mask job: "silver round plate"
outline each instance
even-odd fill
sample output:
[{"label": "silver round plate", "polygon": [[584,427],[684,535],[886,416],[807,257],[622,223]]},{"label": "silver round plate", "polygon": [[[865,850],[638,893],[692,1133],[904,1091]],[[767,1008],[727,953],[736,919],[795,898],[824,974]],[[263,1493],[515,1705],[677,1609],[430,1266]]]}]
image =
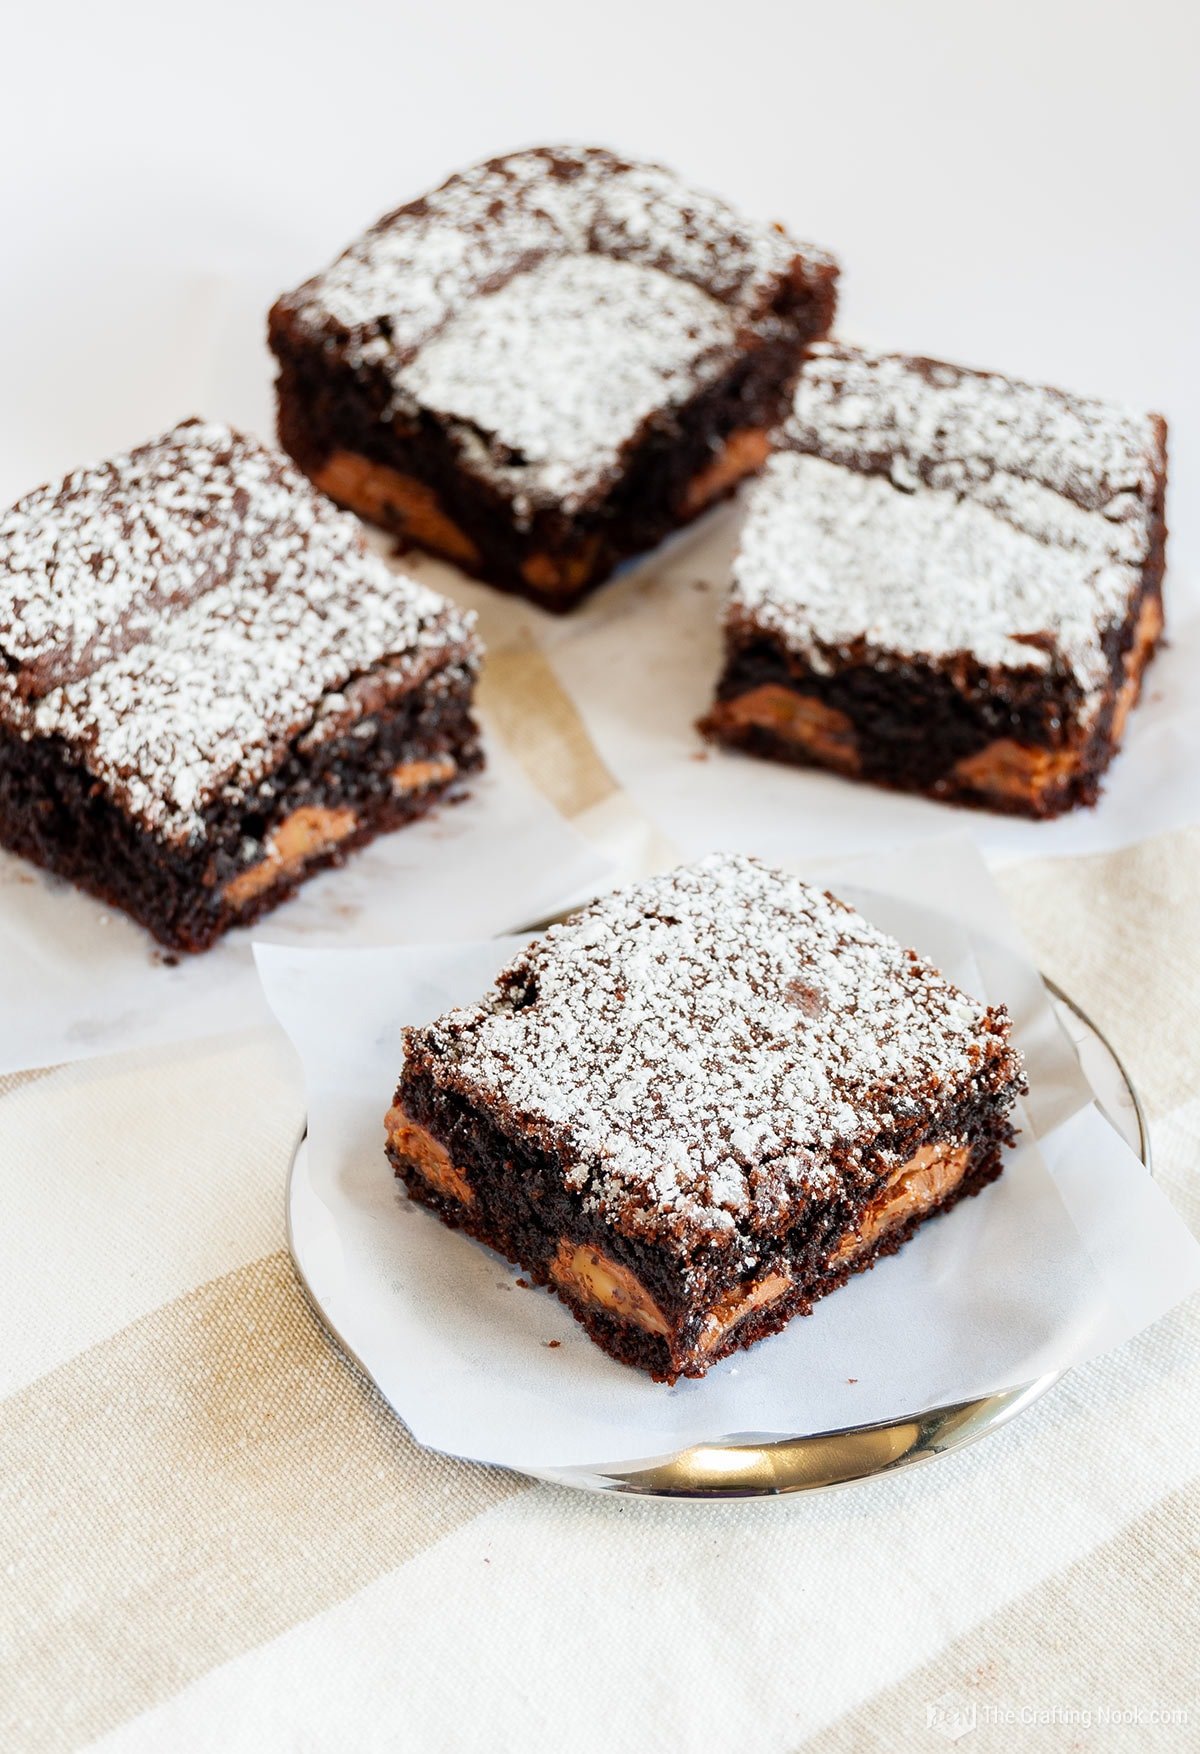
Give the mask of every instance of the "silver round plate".
[{"label": "silver round plate", "polygon": [[[750,1438],[696,1445],[671,1455],[621,1464],[546,1470],[535,1477],[576,1488],[667,1497],[716,1500],[829,1489],[890,1472],[956,1451],[1004,1425],[1044,1394],[1063,1374],[1055,1372],[1014,1388],[880,1423],[759,1441]],[[1149,1170],[1151,1166],[1149,1133],[1140,1101],[1121,1060],[1098,1027],[1055,983],[1043,977],[1104,1112]],[[372,1376],[329,1320],[311,1284],[295,1240],[294,1211],[306,1189],[307,1143],[302,1135],[289,1168],[286,1201],[287,1242],[299,1283],[319,1322],[344,1356],[370,1381]]]}]

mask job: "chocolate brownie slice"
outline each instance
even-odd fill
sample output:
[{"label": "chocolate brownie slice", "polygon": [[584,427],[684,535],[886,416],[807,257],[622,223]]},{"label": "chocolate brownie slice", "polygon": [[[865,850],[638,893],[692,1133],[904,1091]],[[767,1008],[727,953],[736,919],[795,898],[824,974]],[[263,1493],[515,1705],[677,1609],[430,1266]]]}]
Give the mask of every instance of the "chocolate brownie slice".
[{"label": "chocolate brownie slice", "polygon": [[600,149],[543,148],[489,160],[383,218],[328,269],[278,301],[270,314],[270,343],[278,359],[279,434],[286,449],[331,497],[485,579],[557,610],[567,609],[625,558],[653,546],[761,466],[805,344],[828,329],[835,303],[836,264],[824,252],[794,242],[775,226],[756,225],[657,166],[632,163]]},{"label": "chocolate brownie slice", "polygon": [[222,425],[191,419],[145,445],[29,494],[0,520],[0,843],[128,912],[172,950],[203,950],[230,926],[250,921],[285,898],[308,876],[379,833],[414,818],[481,759],[470,707],[479,650],[469,617],[367,552],[355,521],[334,509],[283,457]]},{"label": "chocolate brownie slice", "polygon": [[831,895],[745,857],[717,855],[596,901],[527,947],[479,1002],[405,1033],[405,1066],[387,1122],[387,1154],[413,1196],[555,1289],[600,1347],[661,1380],[703,1375],[716,1360],[769,1334],[911,1236],[920,1224],[997,1177],[1013,1134],[1010,1111],[1024,1080],[1005,1011],[980,1004]]},{"label": "chocolate brownie slice", "polygon": [[1160,417],[927,359],[870,353],[831,343],[816,346],[797,387],[793,411],[748,509],[726,621],[726,659],[716,704],[703,724],[709,735],[757,754],[832,767],[843,774],[995,809],[1044,818],[1095,800],[1162,630],[1167,427]]}]

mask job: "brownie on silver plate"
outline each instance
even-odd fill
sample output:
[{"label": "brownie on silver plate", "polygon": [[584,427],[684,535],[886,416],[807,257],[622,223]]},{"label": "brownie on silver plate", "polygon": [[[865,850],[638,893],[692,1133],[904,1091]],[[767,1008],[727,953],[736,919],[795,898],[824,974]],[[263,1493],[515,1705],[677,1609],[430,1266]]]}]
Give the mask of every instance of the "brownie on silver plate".
[{"label": "brownie on silver plate", "polygon": [[713,737],[763,756],[825,766],[851,776],[998,810],[1045,818],[1095,800],[1162,630],[1167,429],[1162,418],[928,359],[871,353],[823,342],[803,369],[790,418],[751,502],[726,619],[726,663],[705,729]]},{"label": "brownie on silver plate", "polygon": [[125,911],[173,950],[202,951],[230,926],[254,919],[355,846],[418,815],[481,759],[470,705],[480,650],[469,617],[367,551],[356,522],[330,505],[284,457],[221,425],[191,419],[151,442],[27,495],[0,522],[0,843]]},{"label": "brownie on silver plate", "polygon": [[1011,1105],[1025,1085],[1007,1014],[968,997],[917,956],[827,893],[749,858],[719,854],[592,903],[524,949],[478,1003],[406,1032],[404,1068],[387,1122],[387,1155],[413,1196],[552,1287],[605,1352],[662,1380],[703,1375],[717,1360],[770,1334],[884,1254],[897,1250],[921,1224],[997,1177],[1012,1134]]},{"label": "brownie on silver plate", "polygon": [[277,357],[280,441],[321,488],[340,503],[495,584],[559,611],[568,608],[626,557],[649,549],[761,466],[806,343],[829,330],[838,272],[832,257],[687,186],[661,167],[622,160],[606,150],[569,147],[528,150],[484,162],[383,218],[326,270],[277,302],[270,315],[270,343]]}]

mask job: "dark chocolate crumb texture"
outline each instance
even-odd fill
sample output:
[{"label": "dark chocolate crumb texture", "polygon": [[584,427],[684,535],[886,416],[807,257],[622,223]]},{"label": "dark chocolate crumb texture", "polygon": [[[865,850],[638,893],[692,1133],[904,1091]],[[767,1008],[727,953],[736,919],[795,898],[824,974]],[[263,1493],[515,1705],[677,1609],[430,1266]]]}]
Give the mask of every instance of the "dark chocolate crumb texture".
[{"label": "dark chocolate crumb texture", "polygon": [[1161,417],[926,359],[872,353],[822,342],[806,363],[776,451],[753,492],[726,619],[726,666],[705,729],[714,737],[761,755],[828,766],[844,774],[962,802],[1044,818],[1095,800],[1162,630],[1167,429]]},{"label": "dark chocolate crumb texture", "polygon": [[745,857],[718,855],[596,901],[527,947],[478,1004],[405,1032],[405,1066],[387,1122],[388,1156],[412,1195],[555,1290],[602,1349],[662,1380],[703,1375],[716,1360],[767,1335],[907,1239],[920,1224],[998,1176],[1012,1134],[1011,1107],[1025,1083],[1005,1010],[982,1005],[831,895]]},{"label": "dark chocolate crumb texture", "polygon": [[383,218],[328,269],[278,301],[270,315],[270,342],[277,359],[280,441],[323,489],[340,502],[494,584],[565,610],[624,558],[645,550],[729,491],[766,459],[769,432],[783,413],[803,347],[833,321],[837,268],[831,256],[754,222],[660,167],[623,160],[602,149],[542,148],[489,160]]},{"label": "dark chocolate crumb texture", "polygon": [[368,553],[356,522],[330,505],[284,457],[222,426],[193,419],[129,453],[81,470],[22,499],[0,522],[0,843],[123,909],[172,949],[203,950],[227,927],[254,919],[317,870],[377,833],[415,817],[480,758],[470,705],[479,652],[470,617]]}]

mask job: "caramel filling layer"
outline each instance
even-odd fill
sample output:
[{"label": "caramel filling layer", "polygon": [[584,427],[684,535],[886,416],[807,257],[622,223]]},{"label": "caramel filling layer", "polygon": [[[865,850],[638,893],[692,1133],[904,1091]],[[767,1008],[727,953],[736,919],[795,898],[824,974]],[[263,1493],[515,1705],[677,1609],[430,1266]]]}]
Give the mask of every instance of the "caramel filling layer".
[{"label": "caramel filling layer", "polygon": [[650,1333],[665,1336],[670,1332],[668,1321],[651,1295],[632,1272],[591,1245],[575,1244],[563,1239],[550,1266],[550,1278],[578,1303],[607,1312]]},{"label": "caramel filling layer", "polygon": [[967,1145],[951,1145],[944,1141],[922,1147],[892,1174],[887,1185],[864,1212],[857,1233],[843,1237],[831,1256],[831,1265],[837,1265],[867,1250],[889,1231],[940,1203],[962,1179],[967,1169],[970,1153]]},{"label": "caramel filling layer", "polygon": [[713,1308],[705,1318],[697,1343],[697,1350],[706,1354],[713,1352],[746,1316],[777,1301],[789,1290],[792,1282],[789,1274],[777,1269],[749,1285],[733,1290]]},{"label": "caramel filling layer", "polygon": [[223,899],[235,908],[242,907],[284,878],[294,875],[313,859],[328,851],[353,832],[358,822],[356,811],[345,807],[333,808],[309,805],[300,807],[285,818],[266,840],[264,858],[234,877],[224,886]]},{"label": "caramel filling layer", "polygon": [[[290,813],[268,837],[262,859],[239,873],[224,886],[223,899],[235,908],[240,908],[285,877],[291,876],[351,834],[358,825],[358,815],[352,808],[305,805]],[[447,782],[457,773],[457,764],[448,755],[431,759],[398,764],[391,772],[393,794],[402,795]]]},{"label": "caramel filling layer", "polygon": [[709,718],[719,730],[763,729],[792,743],[823,764],[855,775],[860,769],[854,725],[848,716],[811,696],[806,696],[780,684],[763,684],[737,697],[717,704]]},{"label": "caramel filling layer", "polygon": [[[600,1310],[660,1336],[668,1335],[671,1327],[655,1300],[631,1271],[591,1245],[579,1245],[563,1239],[549,1270],[555,1283],[575,1301]],[[791,1277],[781,1270],[775,1270],[750,1284],[732,1289],[706,1316],[695,1348],[701,1354],[712,1354],[746,1316],[777,1301],[791,1287]]]},{"label": "caramel filling layer", "polygon": [[1161,600],[1154,596],[1147,596],[1142,602],[1133,641],[1124,659],[1125,678],[1115,703],[1111,727],[1111,737],[1114,744],[1118,744],[1123,736],[1129,713],[1139,698],[1144,670],[1163,630],[1164,620]]},{"label": "caramel filling layer", "polygon": [[[1000,738],[954,766],[951,777],[985,795],[1009,800],[1034,801],[1078,770],[1082,756],[1082,747],[1058,751]],[[1163,615],[1160,599],[1147,596],[1142,603],[1132,643],[1124,659],[1125,679],[1116,696],[1110,732],[1114,747],[1122,740],[1129,713],[1139,697],[1143,673],[1163,628]]]},{"label": "caramel filling layer", "polygon": [[1036,801],[1050,788],[1071,777],[1081,764],[1079,749],[1056,750],[1022,743],[1009,739],[997,739],[972,756],[959,760],[950,771],[950,778],[984,796],[1025,802]]},{"label": "caramel filling layer", "polygon": [[318,488],[340,504],[350,507],[370,522],[397,530],[418,544],[468,566],[477,564],[480,556],[473,542],[446,514],[433,490],[417,479],[349,451],[335,451],[313,479]]},{"label": "caramel filling layer", "polygon": [[449,756],[443,755],[434,758],[405,762],[394,767],[391,773],[392,791],[398,795],[423,790],[433,785],[448,783],[457,774],[457,763]]},{"label": "caramel filling layer", "polygon": [[[425,548],[467,567],[478,567],[481,558],[476,544],[447,514],[435,492],[425,482],[348,450],[337,450],[312,477],[316,486],[339,504],[351,508],[368,521],[396,531]],[[730,434],[719,453],[690,480],[683,494],[681,516],[690,519],[746,476],[761,468],[769,452],[769,435],[761,428],[742,428]],[[599,536],[588,539],[567,555],[531,553],[522,564],[521,572],[529,586],[543,593],[568,594],[580,588],[590,577],[600,545]]]},{"label": "caramel filling layer", "polygon": [[570,554],[555,556],[538,553],[531,554],[521,565],[522,575],[533,588],[546,593],[567,593],[578,589],[589,578],[600,542],[598,537],[590,539]]},{"label": "caramel filling layer", "polygon": [[465,1205],[471,1205],[476,1198],[464,1171],[454,1164],[445,1148],[424,1128],[413,1122],[398,1103],[389,1110],[386,1123],[388,1141],[398,1154],[413,1164],[423,1179],[442,1195]]},{"label": "caramel filling layer", "polygon": [[685,518],[694,517],[710,503],[735,486],[738,481],[762,468],[770,451],[769,436],[764,429],[752,427],[734,430],[727,438],[721,450],[710,463],[693,477],[685,490],[682,503],[682,512]]},{"label": "caramel filling layer", "polygon": [[[884,1190],[866,1210],[857,1232],[842,1239],[829,1261],[836,1266],[873,1246],[886,1232],[940,1203],[962,1179],[969,1161],[969,1147],[942,1142],[923,1147],[895,1170]],[[673,1330],[659,1304],[635,1274],[596,1246],[561,1239],[550,1265],[549,1278],[575,1303],[605,1313],[655,1335],[668,1338]],[[464,1171],[454,1164],[444,1147],[397,1104],[389,1111],[386,1124],[389,1144],[438,1192],[467,1206],[477,1198]],[[694,1350],[704,1356],[717,1351],[740,1321],[780,1300],[794,1283],[786,1270],[777,1267],[751,1283],[733,1288],[706,1314]]]},{"label": "caramel filling layer", "polygon": [[[444,510],[435,492],[424,482],[352,452],[337,451],[313,478],[316,485],[340,504],[348,506],[373,523],[394,529],[420,546],[467,567],[478,567],[481,559],[477,546]],[[530,586],[545,593],[571,592],[585,582],[594,563],[599,538],[593,538],[569,555],[557,556],[534,552],[523,562],[521,572]]]}]

